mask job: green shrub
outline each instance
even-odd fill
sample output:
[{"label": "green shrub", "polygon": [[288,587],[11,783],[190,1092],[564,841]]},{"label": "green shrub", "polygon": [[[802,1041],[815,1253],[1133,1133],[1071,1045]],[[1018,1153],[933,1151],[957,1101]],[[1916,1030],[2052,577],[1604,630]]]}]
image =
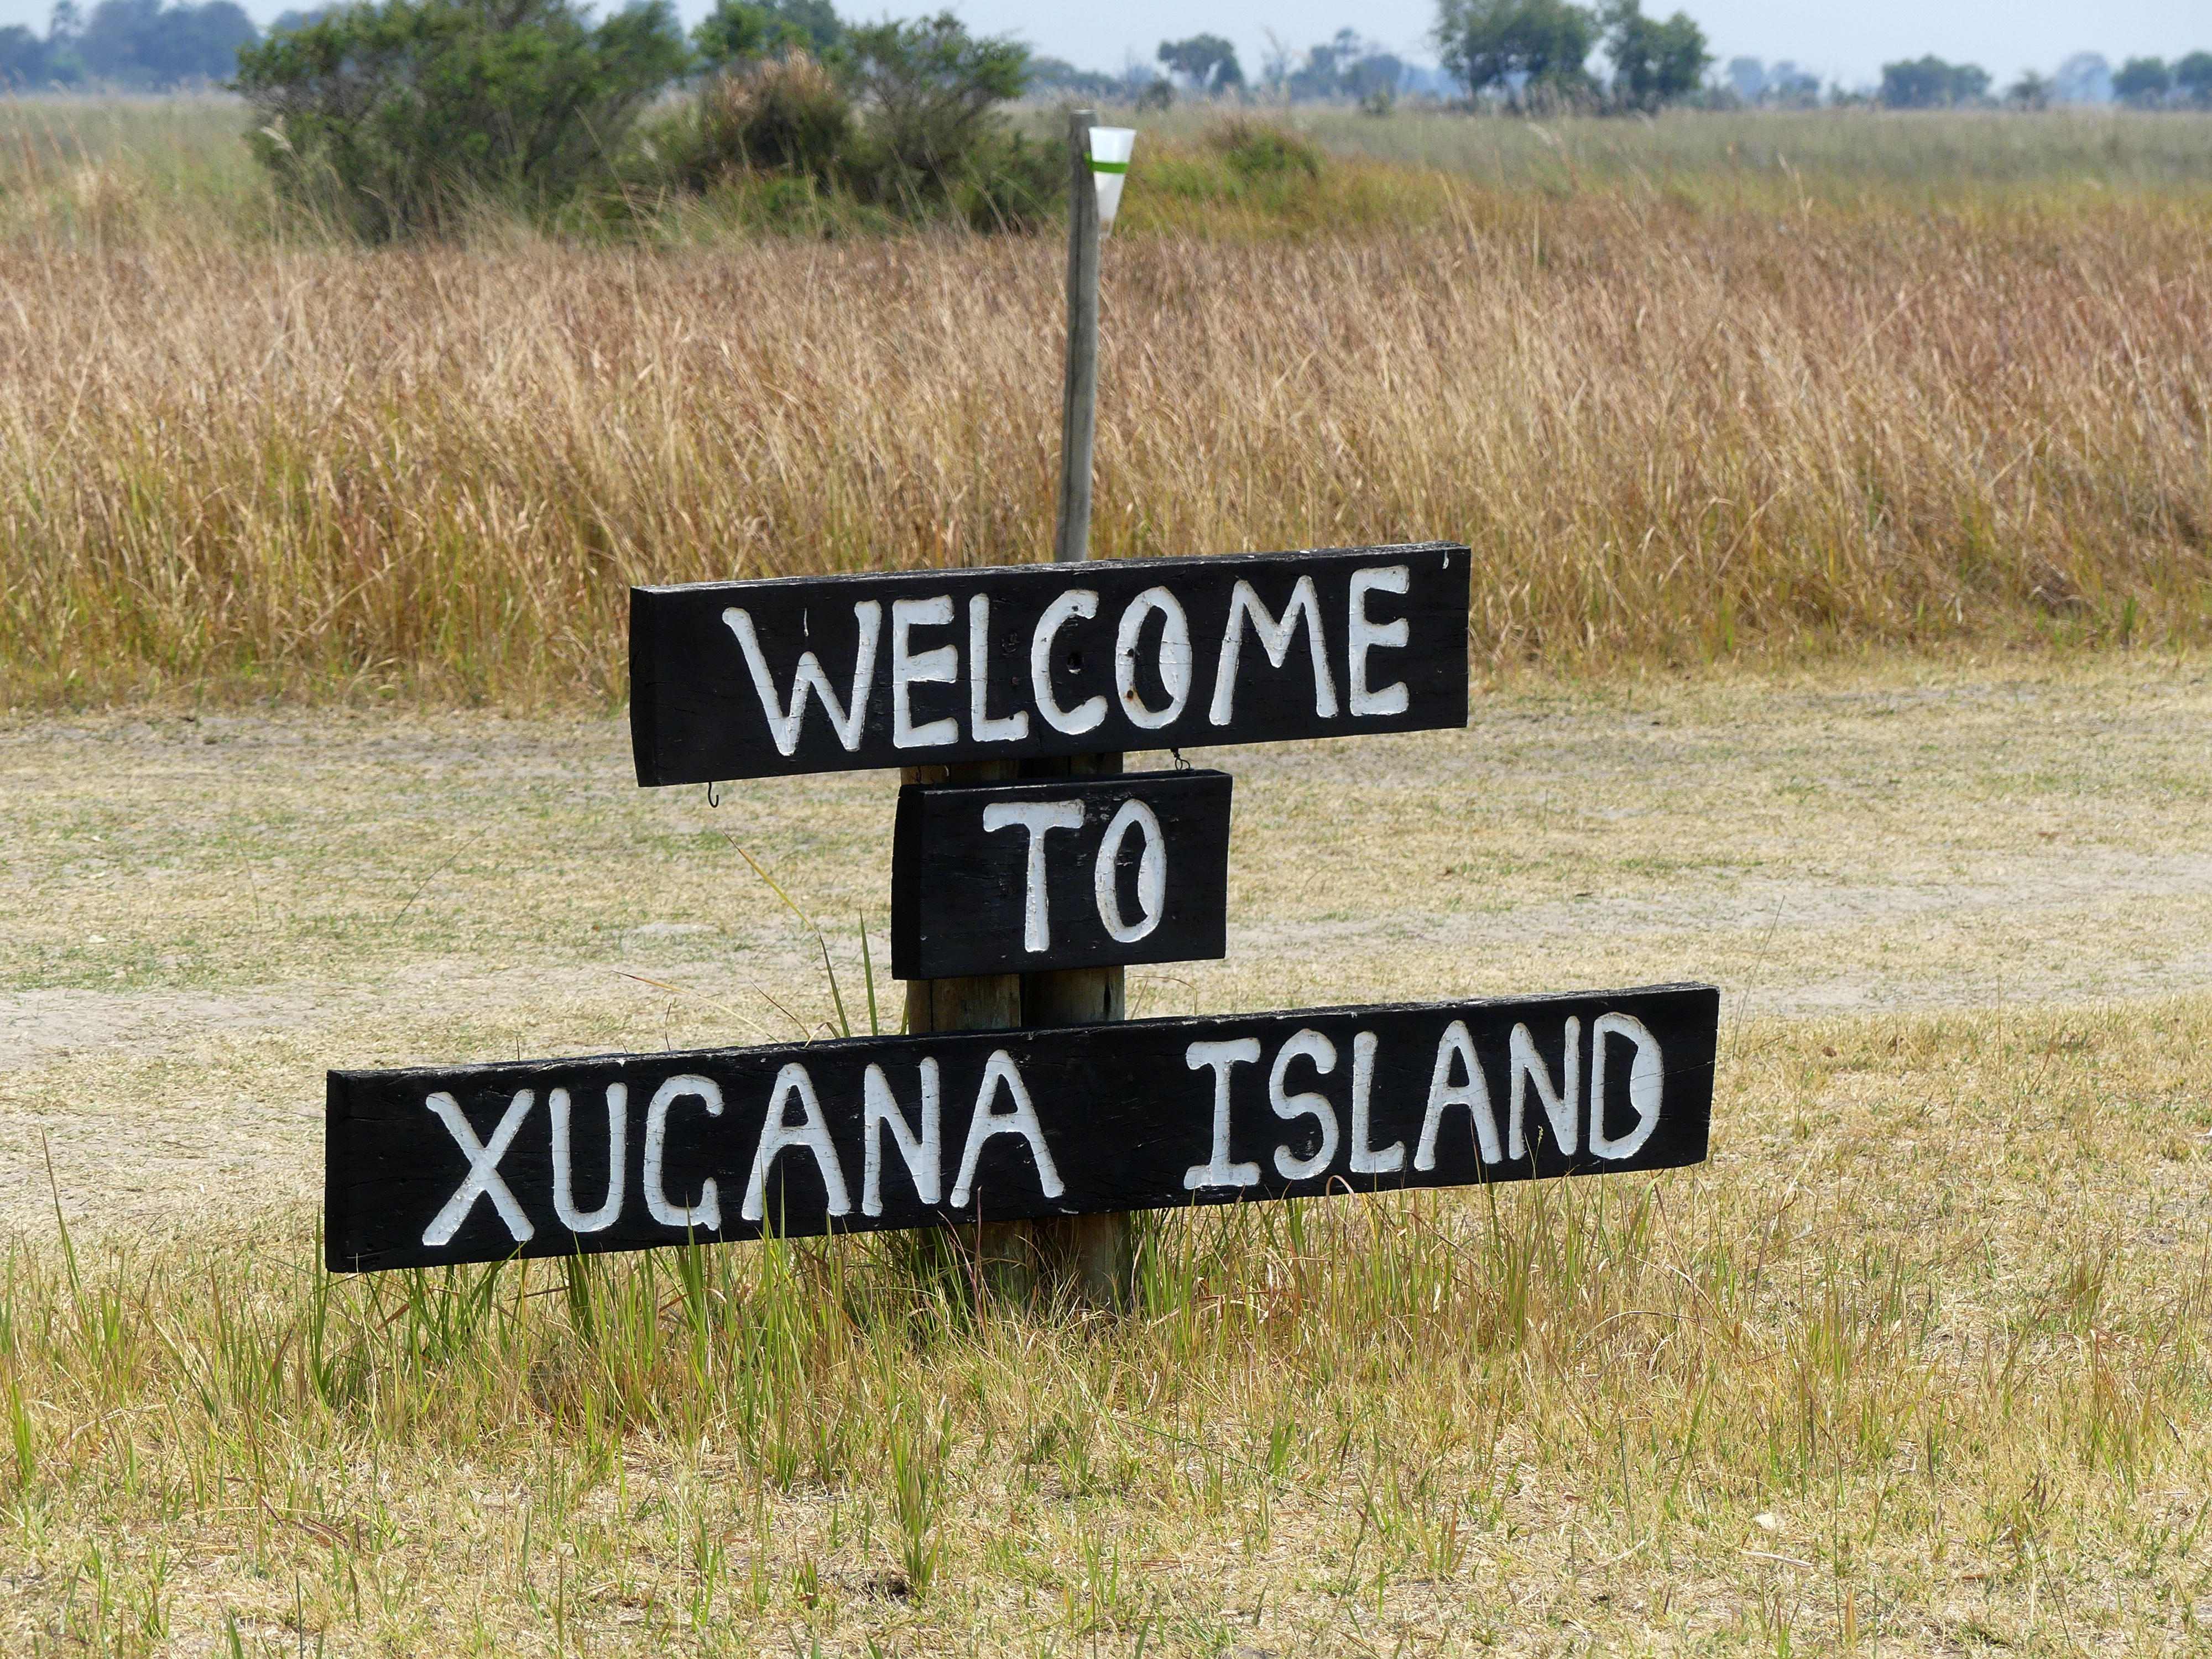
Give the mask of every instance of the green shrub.
[{"label": "green shrub", "polygon": [[701,88],[688,130],[662,141],[672,149],[678,180],[692,189],[705,188],[745,172],[785,173],[830,183],[849,139],[853,124],[851,100],[839,82],[807,52],[793,47],[773,58],[714,76]]},{"label": "green shrub", "polygon": [[[789,45],[764,58],[739,58],[651,132],[640,154],[641,185],[672,184],[718,197],[704,222],[720,220],[805,234],[830,234],[902,222],[956,222],[981,231],[1028,231],[1059,216],[1064,210],[1069,167],[1061,145],[1030,140],[1007,125],[1000,107],[1022,91],[1027,71],[1026,49],[1007,40],[974,38],[948,13],[917,21],[889,21],[850,32],[826,60]],[[782,0],[775,8],[753,8],[763,15],[794,14],[805,0]],[[715,15],[727,21],[746,9],[730,0]]]},{"label": "green shrub", "polygon": [[1060,143],[1028,141],[1018,131],[993,134],[980,148],[955,194],[959,216],[973,229],[988,232],[1030,232],[1062,221],[1065,216],[1071,169],[1066,151]]},{"label": "green shrub", "polygon": [[848,161],[852,182],[864,193],[918,217],[952,202],[995,157],[1007,155],[1000,106],[1022,95],[1026,80],[1028,50],[1009,38],[971,36],[952,13],[915,21],[888,21],[848,33],[849,76],[866,117]]},{"label": "green shrub", "polygon": [[572,0],[383,0],[337,11],[240,52],[237,86],[260,118],[249,143],[286,192],[368,240],[448,230],[487,203],[540,217],[568,206],[595,182],[612,177],[609,161],[649,100],[688,66],[689,55],[665,0],[623,9],[593,26]]},{"label": "green shrub", "polygon": [[1312,143],[1278,125],[1236,116],[1218,125],[1208,135],[1208,143],[1221,154],[1231,169],[1249,181],[1284,180],[1302,174],[1306,179],[1318,179],[1322,168],[1322,154]]}]

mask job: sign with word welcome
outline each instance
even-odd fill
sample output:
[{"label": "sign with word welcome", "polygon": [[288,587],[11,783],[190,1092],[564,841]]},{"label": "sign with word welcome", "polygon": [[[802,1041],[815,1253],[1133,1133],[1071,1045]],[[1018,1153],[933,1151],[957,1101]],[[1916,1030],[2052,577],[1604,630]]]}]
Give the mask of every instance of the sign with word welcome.
[{"label": "sign with word welcome", "polygon": [[[805,1044],[389,1072],[332,1071],[328,1084],[325,1205],[327,1264],[346,1272],[880,1228],[913,1228],[1676,1167],[1706,1157],[1719,994],[1691,987],[837,1040]],[[1118,752],[1462,726],[1468,711],[1468,550],[1430,543],[1392,547],[703,584],[632,591],[632,736],[638,781],[649,785],[1104,755],[1111,769],[1079,775],[904,786],[896,797],[891,896],[893,972],[923,981],[1216,957],[1225,953],[1231,779],[1198,769],[1121,774]]]},{"label": "sign with word welcome", "polygon": [[655,785],[1405,731],[1463,726],[1467,716],[1468,549],[1443,543],[1382,549],[1121,561],[634,589],[631,623],[631,726],[639,782]]}]

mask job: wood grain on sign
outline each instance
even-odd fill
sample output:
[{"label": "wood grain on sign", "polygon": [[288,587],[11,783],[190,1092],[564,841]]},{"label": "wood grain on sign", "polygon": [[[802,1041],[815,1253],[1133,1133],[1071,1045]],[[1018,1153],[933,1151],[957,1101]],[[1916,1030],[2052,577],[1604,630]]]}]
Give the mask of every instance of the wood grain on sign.
[{"label": "wood grain on sign", "polygon": [[1543,997],[1313,1010],[381,1073],[331,1072],[327,1086],[325,1257],[332,1271],[369,1270],[829,1231],[927,1227],[1358,1191],[1656,1170],[1702,1162],[1706,1155],[1719,1002],[1713,987],[1686,985]]},{"label": "wood grain on sign", "polygon": [[893,975],[906,980],[1223,957],[1232,779],[1220,771],[1188,770],[987,785],[908,785],[900,790],[894,837],[891,931]]},{"label": "wood grain on sign", "polygon": [[630,723],[639,782],[667,785],[836,770],[916,766],[1459,726],[1466,723],[1469,552],[1456,544],[1437,543],[1392,547],[807,578],[632,589]]}]

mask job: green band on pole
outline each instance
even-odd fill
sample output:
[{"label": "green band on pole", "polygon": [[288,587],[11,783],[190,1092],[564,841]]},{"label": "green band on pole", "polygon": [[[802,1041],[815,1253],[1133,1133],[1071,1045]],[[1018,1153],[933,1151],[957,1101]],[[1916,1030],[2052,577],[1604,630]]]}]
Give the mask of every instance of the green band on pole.
[{"label": "green band on pole", "polygon": [[1096,173],[1126,174],[1128,169],[1128,163],[1092,160],[1090,164],[1091,170]]}]

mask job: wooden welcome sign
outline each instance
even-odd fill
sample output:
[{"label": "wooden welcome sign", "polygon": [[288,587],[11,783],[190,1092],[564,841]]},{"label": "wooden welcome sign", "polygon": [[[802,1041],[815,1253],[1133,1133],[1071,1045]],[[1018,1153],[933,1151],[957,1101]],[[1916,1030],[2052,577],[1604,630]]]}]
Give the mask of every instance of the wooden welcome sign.
[{"label": "wooden welcome sign", "polygon": [[[333,1271],[362,1271],[791,1235],[931,1226],[1678,1167],[1707,1156],[1719,994],[1695,987],[849,1039],[817,1043],[390,1072],[332,1071],[327,1089],[325,1260]],[[1468,550],[1432,543],[1379,548],[771,580],[633,590],[632,730],[638,781],[653,785],[1443,728],[1466,722]],[[1232,783],[1224,773],[1181,770],[903,787],[897,796],[891,891],[893,972],[921,981],[1222,957]]]},{"label": "wooden welcome sign", "polygon": [[631,722],[639,783],[652,785],[1419,730],[1466,724],[1468,550],[1446,543],[1380,549],[1136,560],[633,589],[630,650]]}]

